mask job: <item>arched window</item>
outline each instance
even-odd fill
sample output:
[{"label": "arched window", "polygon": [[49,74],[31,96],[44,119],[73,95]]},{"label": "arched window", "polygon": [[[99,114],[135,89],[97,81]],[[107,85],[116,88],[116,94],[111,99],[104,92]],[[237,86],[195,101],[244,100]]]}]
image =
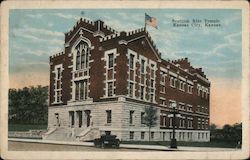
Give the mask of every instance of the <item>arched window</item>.
[{"label": "arched window", "polygon": [[83,41],[81,41],[75,48],[77,52],[76,59],[76,70],[83,69],[84,69],[88,67],[89,57],[89,47],[87,43]]},{"label": "arched window", "polygon": [[80,60],[81,56],[80,58],[80,53],[81,52],[77,51],[76,64],[76,70],[80,69]]}]

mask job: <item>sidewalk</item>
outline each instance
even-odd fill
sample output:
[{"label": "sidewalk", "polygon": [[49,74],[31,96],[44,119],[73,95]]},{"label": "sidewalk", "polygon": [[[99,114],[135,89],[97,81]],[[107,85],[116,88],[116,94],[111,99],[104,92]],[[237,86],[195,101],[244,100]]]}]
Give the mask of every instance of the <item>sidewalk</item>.
[{"label": "sidewalk", "polygon": [[[160,151],[195,151],[200,152],[217,151],[215,152],[222,151],[236,151],[240,149],[228,148],[223,148],[205,147],[194,147],[184,146],[180,146],[176,149],[172,149],[168,147],[170,146],[152,145],[146,145],[128,144],[120,144],[120,148],[137,149],[151,150]],[[37,143],[54,144],[74,145],[81,146],[85,146],[94,147],[94,146],[93,142],[76,142],[62,141],[46,140],[28,139],[9,138],[8,140],[10,141],[23,142]]]}]

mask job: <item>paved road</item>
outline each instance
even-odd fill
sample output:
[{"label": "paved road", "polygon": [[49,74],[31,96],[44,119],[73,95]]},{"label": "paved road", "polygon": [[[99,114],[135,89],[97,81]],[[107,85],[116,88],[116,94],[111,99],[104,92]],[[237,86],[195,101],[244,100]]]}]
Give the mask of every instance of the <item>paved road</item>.
[{"label": "paved road", "polygon": [[57,144],[47,144],[37,143],[23,142],[19,142],[9,141],[8,144],[9,150],[14,151],[113,151],[131,151],[129,152],[137,151],[135,152],[144,151],[149,151],[151,150],[133,149],[128,149],[122,148],[118,149],[110,148],[104,148],[106,149],[92,147],[86,146],[69,145]]}]

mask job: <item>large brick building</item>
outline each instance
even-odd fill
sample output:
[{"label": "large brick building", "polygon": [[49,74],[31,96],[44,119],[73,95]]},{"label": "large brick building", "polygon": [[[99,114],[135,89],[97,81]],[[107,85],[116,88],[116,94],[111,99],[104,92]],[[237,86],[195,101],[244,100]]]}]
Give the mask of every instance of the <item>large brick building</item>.
[{"label": "large brick building", "polygon": [[130,32],[118,32],[106,25],[101,20],[91,21],[84,19],[80,19],[73,28],[72,30],[65,34],[65,43],[64,51],[50,57],[50,86],[49,109],[48,123],[49,131],[43,138],[50,139],[90,140],[105,133],[115,134],[122,140],[148,140],[148,127],[142,122],[145,115],[145,107],[150,106],[156,107],[158,116],[157,125],[151,129],[150,135],[152,140],[170,140],[172,135],[172,118],[170,114],[172,102],[177,104],[180,115],[177,119],[176,138],[180,141],[210,141],[210,133],[208,129],[209,123],[209,109],[210,83],[201,68],[193,68],[186,58],[173,61],[161,59],[161,54],[156,47],[147,31],[143,28]]}]

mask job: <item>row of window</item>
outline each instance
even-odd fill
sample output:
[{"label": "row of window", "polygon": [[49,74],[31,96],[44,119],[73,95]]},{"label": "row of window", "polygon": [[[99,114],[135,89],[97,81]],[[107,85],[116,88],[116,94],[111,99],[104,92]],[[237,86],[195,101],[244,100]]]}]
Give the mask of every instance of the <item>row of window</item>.
[{"label": "row of window", "polygon": [[208,99],[209,95],[207,92],[201,89],[198,89],[198,96],[201,96],[203,98]]},{"label": "row of window", "polygon": [[[113,123],[112,122],[112,110],[106,110],[106,118],[107,122],[106,120],[107,124]],[[129,113],[129,124],[132,124],[130,125],[134,124],[134,110],[130,110]],[[145,112],[141,112],[141,124],[144,124],[144,120]]]},{"label": "row of window", "polygon": [[[193,128],[193,121],[192,119],[188,119],[186,120],[185,117],[180,117],[179,119],[179,123],[175,124],[177,128],[178,124],[179,124],[179,128],[184,128],[186,127],[186,123],[187,121],[187,128]],[[160,126],[162,127],[166,127],[167,125],[167,115],[161,115],[160,118]],[[173,126],[173,118],[170,117],[169,120],[169,127],[172,128]]]},{"label": "row of window", "polygon": [[[175,134],[178,134],[178,140],[185,140],[185,137],[186,135],[188,140],[192,140],[193,136],[193,133],[191,132],[179,132]],[[208,133],[198,133],[198,139],[208,139]],[[135,133],[134,131],[130,131],[129,134],[129,138],[130,140],[134,140],[135,138]],[[145,132],[140,132],[140,139],[143,140],[145,139]],[[151,140],[155,139],[155,132],[150,132],[150,138]],[[165,140],[166,134],[166,132],[160,132],[161,136],[163,139],[164,140]],[[169,132],[169,139],[172,139],[173,135],[173,133],[171,132]]]},{"label": "row of window", "polygon": [[[189,104],[179,103],[178,105],[178,109],[181,110],[191,112],[193,112],[193,106]],[[165,98],[160,97],[160,98],[159,102],[160,100],[160,105],[164,106],[168,106],[166,104],[166,102]],[[171,104],[174,102],[171,100],[169,100],[169,107],[171,107]]]},{"label": "row of window", "polygon": [[208,113],[209,111],[207,106],[199,105],[197,105],[196,112],[204,113]]},{"label": "row of window", "polygon": [[208,123],[208,119],[200,118],[198,118],[198,122],[196,123],[198,123],[197,128],[200,129],[208,129],[209,125]]}]

